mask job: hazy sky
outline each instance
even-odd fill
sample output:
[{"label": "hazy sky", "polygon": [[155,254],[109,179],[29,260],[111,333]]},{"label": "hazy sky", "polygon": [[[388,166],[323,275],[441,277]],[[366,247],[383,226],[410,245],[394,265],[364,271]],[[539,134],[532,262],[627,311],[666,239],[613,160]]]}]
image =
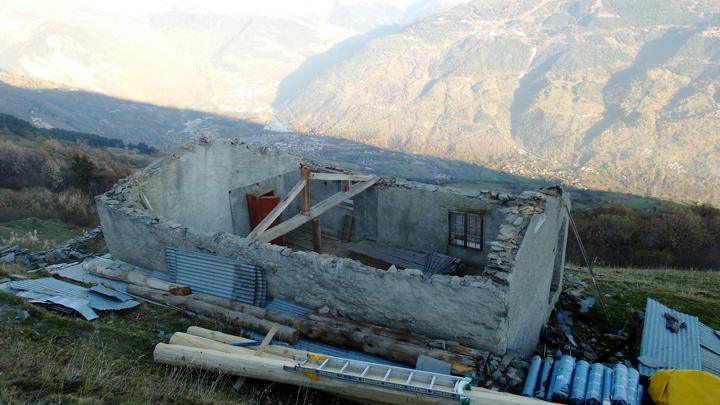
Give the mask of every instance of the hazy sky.
[{"label": "hazy sky", "polygon": [[[356,4],[360,3],[383,4],[403,9],[409,5],[418,2],[418,0],[266,0],[258,1],[236,0],[131,0],[112,1],[82,0],[65,0],[63,4],[81,7],[85,7],[119,14],[139,16],[152,12],[176,7],[237,13],[250,13],[279,12],[294,15],[304,15],[313,14],[322,16],[330,11],[334,4]],[[32,0],[18,0],[26,6],[36,2]]]}]

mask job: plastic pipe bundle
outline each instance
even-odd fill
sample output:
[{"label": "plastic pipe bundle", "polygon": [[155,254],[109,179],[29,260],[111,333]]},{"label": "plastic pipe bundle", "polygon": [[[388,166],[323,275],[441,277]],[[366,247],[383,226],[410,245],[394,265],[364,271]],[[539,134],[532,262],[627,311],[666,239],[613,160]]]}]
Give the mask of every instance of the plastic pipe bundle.
[{"label": "plastic pipe bundle", "polygon": [[538,378],[540,374],[540,370],[542,362],[541,357],[536,355],[532,359],[528,372],[527,377],[522,393],[522,396],[533,397],[535,393],[535,389],[538,383]]},{"label": "plastic pipe bundle", "polygon": [[611,399],[611,405],[628,405],[627,397],[628,391],[628,370],[626,366],[622,364],[616,364],[613,370],[613,385]]},{"label": "plastic pipe bundle", "polygon": [[585,405],[602,405],[603,377],[606,369],[601,363],[595,363],[590,367],[589,372],[585,397]]},{"label": "plastic pipe bundle", "polygon": [[539,383],[535,394],[535,398],[540,399],[545,399],[546,394],[549,390],[550,380],[550,376],[554,361],[553,357],[548,357],[544,359],[539,379]]},{"label": "plastic pipe bundle", "polygon": [[566,402],[570,396],[573,371],[575,367],[575,357],[568,355],[563,355],[556,365],[557,372],[553,384],[551,399],[556,402]]},{"label": "plastic pipe bundle", "polygon": [[570,394],[570,405],[583,405],[585,402],[585,398],[588,382],[588,378],[590,366],[587,361],[582,360],[577,362],[572,379],[572,382]]},{"label": "plastic pipe bundle", "polygon": [[546,391],[545,398],[547,401],[551,401],[553,392],[554,392],[555,382],[558,372],[558,367],[560,360],[556,360],[553,364],[552,372],[550,376]]},{"label": "plastic pipe bundle", "polygon": [[601,403],[605,403],[605,401],[609,401],[612,394],[613,380],[614,382],[613,370],[609,368],[605,368],[603,378],[603,388],[602,399]]},{"label": "plastic pipe bundle", "polygon": [[637,405],[637,393],[639,382],[639,372],[633,368],[628,369],[627,392],[627,403],[630,405]]}]

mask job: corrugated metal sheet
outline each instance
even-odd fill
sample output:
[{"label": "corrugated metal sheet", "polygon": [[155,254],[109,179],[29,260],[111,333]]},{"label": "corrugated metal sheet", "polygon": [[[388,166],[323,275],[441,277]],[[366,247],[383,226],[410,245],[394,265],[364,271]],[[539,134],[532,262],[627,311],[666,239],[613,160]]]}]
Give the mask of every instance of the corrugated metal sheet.
[{"label": "corrugated metal sheet", "polygon": [[96,293],[121,301],[128,301],[134,298],[128,294],[112,289],[106,287],[101,285],[97,285],[90,288],[90,290]]},{"label": "corrugated metal sheet", "polygon": [[90,307],[96,310],[121,310],[135,307],[139,304],[137,301],[131,300],[124,301],[105,296],[83,287],[49,277],[37,279],[14,281],[3,284],[2,289],[11,293],[16,294],[22,291],[30,291],[52,297],[56,296],[61,297],[80,298],[88,301]]},{"label": "corrugated metal sheet", "polygon": [[[697,317],[691,316],[669,308],[652,299],[648,298],[646,307],[640,354],[640,358],[653,365],[643,364],[642,360],[639,368],[641,375],[650,376],[660,369],[678,369],[701,370],[700,334],[699,327],[700,323]],[[667,329],[665,314],[670,314],[687,325],[676,333]]]},{"label": "corrugated metal sheet", "polygon": [[311,309],[291,302],[276,298],[273,298],[267,305],[265,308],[270,311],[275,312],[281,313],[299,319],[308,319],[308,314],[313,311]]},{"label": "corrugated metal sheet", "polygon": [[49,273],[56,274],[62,278],[71,280],[86,284],[97,285],[102,285],[121,292],[126,292],[127,282],[115,280],[97,276],[88,272],[84,265],[99,264],[110,268],[116,261],[109,260],[104,258],[91,258],[82,263],[76,263],[68,265],[58,265],[46,268]]},{"label": "corrugated metal sheet", "polygon": [[700,334],[701,356],[701,364],[703,370],[714,374],[720,376],[720,332],[713,329],[701,323],[700,324]]},{"label": "corrugated metal sheet", "polygon": [[267,288],[267,282],[264,269],[248,261],[244,261],[172,247],[167,247],[166,252],[166,261],[174,283],[188,285],[195,291],[262,307],[266,306]]}]

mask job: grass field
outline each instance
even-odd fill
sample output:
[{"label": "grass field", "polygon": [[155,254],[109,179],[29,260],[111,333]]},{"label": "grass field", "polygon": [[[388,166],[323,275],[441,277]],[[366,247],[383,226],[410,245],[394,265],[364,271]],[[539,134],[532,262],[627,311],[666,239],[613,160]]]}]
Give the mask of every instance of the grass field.
[{"label": "grass field", "polygon": [[[152,352],[156,343],[166,342],[171,333],[186,330],[191,324],[239,335],[239,330],[225,327],[221,324],[196,318],[175,310],[155,305],[143,304],[128,311],[102,313],[100,318],[90,322],[61,314],[28,304],[13,296],[0,292],[0,404],[49,403],[120,404],[295,404],[340,403],[336,398],[302,388],[248,380],[239,392],[233,389],[234,377],[219,374],[165,366],[152,362]],[[0,264],[0,279],[9,274],[22,273],[22,267]],[[31,273],[27,276],[35,277],[37,273]]]},{"label": "grass field", "polygon": [[[612,326],[620,328],[629,319],[634,310],[644,309],[647,297],[652,298],[674,309],[699,317],[700,321],[715,329],[720,329],[720,271],[699,271],[664,269],[641,269],[599,268],[595,271],[598,283],[605,294],[609,295],[606,299],[609,309]],[[572,274],[589,283],[590,279],[589,274],[584,270],[576,270],[566,269],[566,277]],[[595,305],[591,312],[594,317],[603,317],[600,305]]]},{"label": "grass field", "polygon": [[[219,323],[191,317],[185,313],[155,305],[143,304],[129,311],[102,314],[100,319],[90,322],[49,311],[26,303],[13,296],[0,292],[0,403],[55,403],[206,404],[297,404],[344,403],[341,399],[305,389],[249,380],[238,393],[232,388],[234,379],[228,376],[160,365],[152,362],[152,351],[156,343],[167,341],[169,334],[186,330],[189,325],[196,325],[235,334],[240,333]],[[597,269],[597,278],[610,306],[613,327],[620,329],[630,317],[633,310],[644,308],[646,297],[652,297],[674,308],[700,317],[703,322],[717,330],[720,325],[720,272],[666,270],[607,269]],[[0,264],[0,276],[22,273],[22,267]],[[586,271],[568,269],[565,274],[589,281]],[[599,305],[595,305],[588,315],[591,319],[603,319]]]},{"label": "grass field", "polygon": [[16,220],[0,223],[0,244],[13,245],[17,245],[37,251],[47,249],[59,243],[70,239],[83,233],[84,229],[52,219],[26,218],[24,219]]}]

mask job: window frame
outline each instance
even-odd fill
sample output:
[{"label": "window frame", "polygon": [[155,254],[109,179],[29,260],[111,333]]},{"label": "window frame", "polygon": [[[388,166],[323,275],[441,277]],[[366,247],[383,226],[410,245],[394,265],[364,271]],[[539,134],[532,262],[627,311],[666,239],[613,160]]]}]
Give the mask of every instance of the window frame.
[{"label": "window frame", "polygon": [[[479,213],[453,210],[448,210],[448,245],[481,251],[484,251],[484,232],[485,216]],[[454,232],[454,228],[455,222],[452,220],[457,216],[462,218],[463,230],[462,239],[457,239],[458,234]],[[468,241],[468,230],[469,217],[475,217],[475,231],[472,240],[469,246]],[[462,240],[462,244],[458,243],[458,240]],[[479,233],[478,235],[477,228],[479,225]]]}]

